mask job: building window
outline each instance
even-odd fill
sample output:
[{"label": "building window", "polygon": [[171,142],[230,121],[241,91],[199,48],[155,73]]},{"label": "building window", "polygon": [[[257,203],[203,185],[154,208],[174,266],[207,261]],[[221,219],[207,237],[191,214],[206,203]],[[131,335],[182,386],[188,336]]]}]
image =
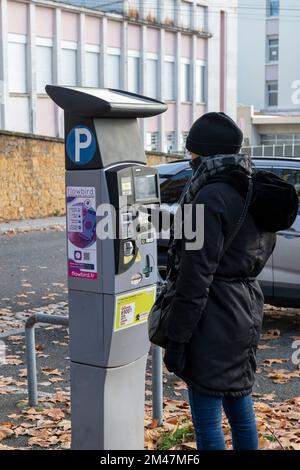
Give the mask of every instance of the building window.
[{"label": "building window", "polygon": [[135,53],[129,53],[128,62],[128,91],[139,94],[140,90],[140,57],[137,55],[132,55]]},{"label": "building window", "polygon": [[191,29],[192,13],[192,4],[188,2],[183,2],[181,3],[180,16],[180,26],[187,29]]},{"label": "building window", "polygon": [[[292,133],[288,134],[260,134],[260,146],[251,147],[253,155],[270,156],[300,157],[300,134],[295,134]],[[299,191],[300,185],[298,189]]]},{"label": "building window", "polygon": [[77,85],[77,43],[63,41],[62,50],[62,62],[61,77],[62,85],[75,86]]},{"label": "building window", "polygon": [[294,134],[279,134],[275,137],[277,137],[277,145],[284,145],[293,144],[294,142],[293,143]]},{"label": "building window", "polygon": [[272,36],[274,37],[268,37],[268,60],[269,62],[274,61],[278,61],[279,57],[279,39],[280,38]]},{"label": "building window", "polygon": [[147,132],[146,137],[146,150],[149,151],[158,152],[159,150],[159,133],[157,132]]},{"label": "building window", "polygon": [[42,94],[46,93],[45,88],[46,84],[51,85],[53,82],[53,48],[48,46],[37,46],[36,51],[36,74],[37,88],[37,92]]},{"label": "building window", "polygon": [[17,34],[9,34],[8,39],[8,86],[9,92],[16,93],[27,93],[27,69],[26,65],[27,63],[26,56],[27,52],[26,43],[26,36],[21,35]]},{"label": "building window", "polygon": [[157,22],[158,20],[159,15],[158,14],[160,6],[160,2],[157,0],[152,0],[149,2],[145,2],[144,5],[144,16],[147,21],[151,23]]},{"label": "building window", "polygon": [[85,83],[87,87],[93,87],[98,88],[100,85],[100,53],[99,46],[93,45],[86,45],[85,64],[86,65],[85,72]]},{"label": "building window", "polygon": [[175,63],[174,59],[172,60],[166,60],[165,62],[164,79],[164,99],[167,101],[173,101],[176,99],[175,84]]},{"label": "building window", "polygon": [[139,18],[140,14],[140,0],[128,0],[127,5],[127,15],[131,18]]},{"label": "building window", "polygon": [[175,149],[175,132],[170,132],[165,134],[164,151],[166,153],[173,153]]},{"label": "building window", "polygon": [[152,98],[158,98],[158,60],[153,58],[148,58],[147,61],[147,95]]},{"label": "building window", "polygon": [[300,143],[300,134],[296,134],[290,133],[292,134],[261,134],[260,137],[260,141],[261,145],[299,145]]},{"label": "building window", "polygon": [[108,88],[120,89],[121,78],[120,56],[120,51],[118,50],[108,49],[107,60],[107,64],[106,79],[105,81]]},{"label": "building window", "polygon": [[187,62],[182,62],[181,65],[181,101],[184,102],[190,102],[191,100],[191,85],[190,87],[191,82],[190,78],[191,78],[190,70],[191,68],[190,64]]},{"label": "building window", "polygon": [[279,0],[267,0],[267,16],[271,17],[275,17],[279,16],[280,4]]},{"label": "building window", "polygon": [[196,102],[199,103],[205,103],[206,101],[206,69],[205,64],[199,61],[197,61],[196,66]]},{"label": "building window", "polygon": [[205,6],[197,5],[196,10],[196,29],[199,31],[205,31],[206,29],[206,17],[207,9]]},{"label": "building window", "polygon": [[164,18],[164,23],[171,26],[175,25],[175,0],[167,0],[165,1]]},{"label": "building window", "polygon": [[36,67],[37,89],[37,93],[41,94],[45,94],[45,85],[53,83],[53,44],[51,39],[43,38],[37,38],[36,55]]},{"label": "building window", "polygon": [[275,145],[276,143],[276,134],[262,134],[261,133],[260,138],[261,145]]},{"label": "building window", "polygon": [[267,106],[272,107],[277,106],[278,104],[278,81],[270,81],[268,82],[267,83]]}]

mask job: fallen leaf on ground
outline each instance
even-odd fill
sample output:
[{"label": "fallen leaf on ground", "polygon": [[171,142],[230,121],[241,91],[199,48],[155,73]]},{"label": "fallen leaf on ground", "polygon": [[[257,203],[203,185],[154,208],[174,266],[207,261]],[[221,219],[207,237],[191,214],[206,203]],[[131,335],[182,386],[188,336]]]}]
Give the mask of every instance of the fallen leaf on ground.
[{"label": "fallen leaf on ground", "polygon": [[7,337],[7,340],[13,342],[19,343],[24,341],[24,338],[21,336],[12,335],[12,336]]},{"label": "fallen leaf on ground", "polygon": [[272,366],[272,364],[282,364],[288,362],[288,359],[279,359],[273,358],[275,359],[266,359],[263,361],[263,365],[264,364],[268,366]]},{"label": "fallen leaf on ground", "polygon": [[280,330],[276,329],[272,329],[261,335],[261,339],[263,340],[278,339],[280,336]]},{"label": "fallen leaf on ground", "polygon": [[60,376],[62,375],[62,371],[60,371],[57,369],[52,369],[45,367],[46,368],[42,368],[43,375],[44,374],[48,376],[49,375],[56,375]]},{"label": "fallen leaf on ground", "polygon": [[55,420],[61,420],[64,418],[65,414],[63,410],[59,408],[53,408],[48,410],[47,410],[44,414],[49,417],[50,417]]},{"label": "fallen leaf on ground", "polygon": [[258,347],[259,350],[263,350],[276,349],[274,348],[276,347],[265,344],[259,344]]},{"label": "fallen leaf on ground", "polygon": [[63,380],[63,378],[59,377],[50,377],[49,380],[50,382],[55,383],[62,382]]},{"label": "fallen leaf on ground", "polygon": [[282,384],[286,383],[291,379],[296,378],[300,379],[300,370],[298,369],[295,370],[291,372],[285,369],[274,369],[266,376],[272,379],[274,383]]},{"label": "fallen leaf on ground", "polygon": [[0,425],[0,441],[9,437],[14,434],[14,431],[9,427],[11,426]]},{"label": "fallen leaf on ground", "polygon": [[23,378],[27,377],[27,370],[26,368],[24,369],[20,369],[19,372],[19,377],[25,377]]},{"label": "fallen leaf on ground", "polygon": [[183,382],[179,382],[181,383],[176,384],[174,388],[177,390],[187,390],[187,385]]},{"label": "fallen leaf on ground", "polygon": [[274,392],[270,394],[266,394],[254,392],[252,395],[255,398],[260,398],[262,400],[270,401],[274,400],[276,395],[275,394]]},{"label": "fallen leaf on ground", "polygon": [[60,427],[62,427],[66,432],[66,430],[70,430],[71,428],[71,421],[69,420],[63,419],[65,420],[63,420],[56,425]]}]

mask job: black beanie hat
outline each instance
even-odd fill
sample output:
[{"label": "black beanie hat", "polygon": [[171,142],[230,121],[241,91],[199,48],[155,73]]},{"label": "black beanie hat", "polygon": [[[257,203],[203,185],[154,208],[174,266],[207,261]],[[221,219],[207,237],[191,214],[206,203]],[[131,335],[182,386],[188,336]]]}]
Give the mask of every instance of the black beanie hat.
[{"label": "black beanie hat", "polygon": [[205,156],[221,154],[235,154],[240,151],[243,140],[243,134],[241,130],[229,116],[222,112],[213,112],[205,114],[195,121],[191,128],[187,138],[186,145],[187,150],[201,156]]}]

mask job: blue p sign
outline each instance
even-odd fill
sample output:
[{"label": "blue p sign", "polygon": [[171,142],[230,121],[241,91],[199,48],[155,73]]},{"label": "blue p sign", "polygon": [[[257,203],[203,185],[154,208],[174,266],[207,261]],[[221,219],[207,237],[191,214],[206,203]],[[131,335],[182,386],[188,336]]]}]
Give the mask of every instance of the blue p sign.
[{"label": "blue p sign", "polygon": [[67,137],[66,142],[66,152],[70,160],[77,165],[84,165],[90,162],[93,158],[95,154],[96,150],[96,140],[94,134],[87,126],[79,125],[73,128],[72,128]]}]

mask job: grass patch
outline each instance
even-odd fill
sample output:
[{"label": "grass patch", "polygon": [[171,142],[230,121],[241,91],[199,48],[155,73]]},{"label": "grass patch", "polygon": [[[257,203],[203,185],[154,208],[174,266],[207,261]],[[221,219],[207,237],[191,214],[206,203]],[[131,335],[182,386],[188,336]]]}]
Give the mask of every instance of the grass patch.
[{"label": "grass patch", "polygon": [[276,442],[277,440],[275,436],[274,435],[264,434],[263,433],[262,437],[267,440],[271,442]]},{"label": "grass patch", "polygon": [[158,446],[158,450],[168,450],[174,447],[183,443],[189,442],[194,440],[194,434],[193,429],[190,425],[188,426],[184,426],[176,428],[173,432],[166,432],[161,435],[159,439],[157,444]]}]

